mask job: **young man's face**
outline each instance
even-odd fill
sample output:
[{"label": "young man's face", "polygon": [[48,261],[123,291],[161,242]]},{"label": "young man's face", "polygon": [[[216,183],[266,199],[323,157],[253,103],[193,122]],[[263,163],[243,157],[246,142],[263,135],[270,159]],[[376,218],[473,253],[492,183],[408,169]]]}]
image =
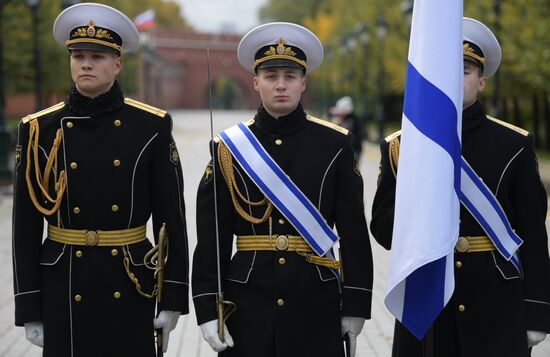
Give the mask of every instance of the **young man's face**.
[{"label": "young man's face", "polygon": [[485,88],[486,78],[481,76],[481,71],[480,67],[468,60],[464,60],[464,90],[463,105],[463,109],[467,108],[476,102],[479,91],[480,93]]},{"label": "young man's face", "polygon": [[112,86],[115,80],[116,76],[120,73],[122,66],[121,58],[112,52],[107,52],[84,50],[71,50],[70,60],[71,76],[79,92],[83,95],[92,98],[94,98],[108,91]]},{"label": "young man's face", "polygon": [[306,88],[306,80],[301,69],[285,67],[275,67],[271,68],[259,69],[253,80],[254,84],[254,88],[260,95],[264,107],[269,114],[275,118],[284,116],[290,113],[298,106],[302,93]]}]

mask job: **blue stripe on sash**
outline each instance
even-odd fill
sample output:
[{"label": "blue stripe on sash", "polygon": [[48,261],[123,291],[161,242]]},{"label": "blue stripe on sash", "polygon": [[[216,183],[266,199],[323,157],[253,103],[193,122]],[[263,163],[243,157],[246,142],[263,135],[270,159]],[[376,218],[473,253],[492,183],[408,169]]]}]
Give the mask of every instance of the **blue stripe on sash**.
[{"label": "blue stripe on sash", "polygon": [[[503,257],[513,263],[521,276],[523,276],[523,272],[517,253],[508,251],[501,242],[501,238],[494,231],[483,215],[466,196],[461,189],[459,196],[461,201],[464,205],[483,228],[499,252]],[[509,222],[500,205],[491,191],[483,184],[478,176],[463,157],[461,159],[461,165],[465,172],[470,178],[476,186],[487,199],[490,202],[491,206],[501,220],[506,229],[508,234],[505,238],[510,239],[520,246],[523,242],[512,229]]]},{"label": "blue stripe on sash", "polygon": [[522,240],[515,234],[510,226],[507,218],[500,205],[494,196],[494,195],[481,181],[478,176],[473,170],[463,157],[462,160],[462,167],[478,188],[484,195],[489,201],[505,226],[509,235],[515,243],[519,245],[522,244]]},{"label": "blue stripe on sash", "polygon": [[[224,131],[220,135],[240,164],[245,169],[252,179],[269,199],[285,216],[308,242],[316,253],[321,256],[326,253],[322,249],[316,242],[312,236],[290,210],[289,211],[271,190],[260,178],[253,170],[240,153],[235,145]],[[275,169],[273,165],[269,165],[277,175],[303,204],[304,200],[296,194],[296,189],[288,184],[289,179],[286,176],[279,168]],[[269,164],[269,160],[266,160],[265,154],[262,150],[258,150],[257,146],[246,133],[250,131],[240,122],[239,127],[247,137],[247,138],[266,162]],[[319,221],[319,213],[315,209],[313,214],[310,208],[311,203],[305,198],[310,205],[305,205],[315,218],[321,225],[326,233],[328,226],[323,220]],[[330,234],[328,234],[329,238],[334,242],[338,240],[334,233],[329,229]],[[254,139],[253,135],[250,133]]]},{"label": "blue stripe on sash", "polygon": [[288,177],[265,151],[257,139],[243,123],[239,123],[238,125],[249,141],[264,160],[274,172],[301,202],[315,219],[332,241],[335,242],[338,240],[333,231],[328,226],[323,218],[318,211],[305,196]]}]

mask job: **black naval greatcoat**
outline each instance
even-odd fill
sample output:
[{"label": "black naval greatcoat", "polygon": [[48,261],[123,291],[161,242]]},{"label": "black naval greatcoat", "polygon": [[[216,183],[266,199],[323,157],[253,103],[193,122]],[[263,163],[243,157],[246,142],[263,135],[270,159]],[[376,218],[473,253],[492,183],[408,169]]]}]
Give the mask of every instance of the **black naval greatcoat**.
[{"label": "black naval greatcoat", "polygon": [[[550,331],[550,265],[548,253],[548,240],[545,225],[547,206],[547,197],[539,176],[536,158],[533,147],[533,136],[524,130],[485,115],[480,104],[476,103],[463,112],[462,155],[497,198],[514,230],[524,242],[518,250],[524,273],[522,280],[512,263],[508,262],[496,251],[468,253],[455,253],[455,289],[452,298],[435,321],[431,330],[423,341],[419,341],[400,324],[396,322],[392,356],[397,357],[443,356],[448,357],[517,357],[528,356],[526,330]],[[373,201],[371,231],[377,242],[387,249],[391,249],[396,183],[394,170],[396,165],[391,162],[391,146],[394,150],[400,139],[398,132],[381,143],[381,161],[377,192]],[[462,205],[460,213],[460,236],[482,236],[486,234],[470,213]]]},{"label": "black naval greatcoat", "polygon": [[[44,219],[48,225],[77,230],[121,230],[145,225],[152,215],[155,242],[162,223],[166,223],[169,239],[169,252],[160,309],[188,313],[188,253],[184,203],[182,170],[175,143],[171,135],[172,119],[165,111],[123,97],[116,81],[111,90],[92,100],[83,96],[73,87],[67,101],[25,118],[19,123],[15,173],[13,219],[13,258],[15,301],[15,324],[22,327],[26,322],[44,321],[44,357],[86,357],[155,356],[153,320],[155,316],[155,299],[139,295],[123,264],[125,252],[130,259],[129,270],[135,275],[144,293],[152,293],[155,283],[152,270],[144,266],[144,255],[153,247],[149,240],[123,246],[92,246],[65,244],[43,237]],[[26,180],[27,154],[30,121],[39,121],[39,153],[40,171],[44,169],[57,129],[62,130],[62,140],[58,152],[57,176],[62,169],[67,173],[67,185],[58,214],[44,217],[31,201]],[[36,182],[33,161],[30,176],[39,200],[43,204]]]},{"label": "black naval greatcoat", "polygon": [[[275,120],[261,106],[253,121],[246,122],[252,132],[272,158],[318,209],[331,227],[336,226],[343,258],[344,282],[340,283],[335,273],[329,268],[308,263],[304,257],[295,252],[281,251],[238,251],[232,256],[234,236],[249,235],[269,235],[269,223],[253,224],[243,219],[235,210],[226,184],[217,165],[216,177],[222,287],[224,298],[237,304],[237,309],[227,322],[228,329],[234,340],[235,347],[226,349],[220,356],[257,357],[325,356],[330,357],[343,356],[341,332],[341,316],[370,317],[373,276],[373,265],[367,225],[364,213],[362,177],[355,165],[350,136],[345,129],[307,116],[299,105],[296,110],[287,116]],[[197,223],[198,243],[194,254],[192,277],[193,298],[199,325],[216,319],[217,272],[214,203],[214,183],[211,161],[198,188],[197,207]],[[260,201],[264,196],[235,160],[234,169],[239,188],[252,201]],[[271,215],[273,235],[295,235],[299,234],[275,207]],[[266,207],[242,206],[256,217],[262,217]]]}]

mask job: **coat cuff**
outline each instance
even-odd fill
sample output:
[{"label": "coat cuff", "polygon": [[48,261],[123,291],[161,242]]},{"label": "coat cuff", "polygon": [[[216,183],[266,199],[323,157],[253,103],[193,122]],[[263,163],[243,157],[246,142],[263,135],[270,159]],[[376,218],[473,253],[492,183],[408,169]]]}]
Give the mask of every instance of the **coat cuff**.
[{"label": "coat cuff", "polygon": [[525,299],[526,312],[527,320],[527,330],[542,331],[550,334],[550,303],[547,302],[528,299]]},{"label": "coat cuff", "polygon": [[189,302],[188,293],[189,287],[188,283],[165,280],[163,285],[164,291],[162,292],[161,301],[159,305],[159,309],[161,310],[178,311],[185,315],[189,313]]},{"label": "coat cuff", "polygon": [[370,319],[371,315],[372,290],[365,288],[346,285],[343,285],[342,298],[343,303],[342,306],[342,316],[348,316],[361,317],[366,319]]},{"label": "coat cuff", "polygon": [[200,294],[193,296],[193,299],[198,325],[200,325],[206,322],[211,321],[217,319],[216,300],[217,293],[206,293],[204,294]]},{"label": "coat cuff", "polygon": [[19,293],[15,295],[15,326],[24,326],[25,323],[43,321],[42,312],[42,296],[40,290]]}]

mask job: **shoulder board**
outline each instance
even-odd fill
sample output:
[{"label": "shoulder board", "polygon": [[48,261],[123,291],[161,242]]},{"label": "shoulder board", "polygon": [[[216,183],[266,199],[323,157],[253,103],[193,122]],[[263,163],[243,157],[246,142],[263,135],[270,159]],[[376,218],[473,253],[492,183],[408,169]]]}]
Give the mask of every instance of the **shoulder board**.
[{"label": "shoulder board", "polygon": [[219,135],[216,135],[213,140],[215,144],[216,143],[219,143],[221,139],[220,139]]},{"label": "shoulder board", "polygon": [[308,115],[306,116],[307,120],[308,120],[324,126],[328,127],[337,131],[345,135],[347,135],[349,131],[349,130],[330,122]]},{"label": "shoulder board", "polygon": [[397,131],[391,134],[385,138],[385,141],[389,143],[391,141],[401,135],[401,130],[400,130],[398,131]]},{"label": "shoulder board", "polygon": [[246,126],[251,126],[255,121],[255,119],[251,119],[247,121],[244,123]]},{"label": "shoulder board", "polygon": [[22,122],[25,124],[30,121],[38,118],[45,115],[58,110],[64,107],[65,103],[64,102],[60,102],[60,103],[54,105],[50,107],[35,113],[27,115],[26,117],[22,118]]},{"label": "shoulder board", "polygon": [[488,119],[496,123],[506,127],[515,131],[523,135],[523,136],[527,136],[529,133],[528,131],[521,128],[513,125],[504,121],[497,119],[488,115],[486,115],[487,119]]},{"label": "shoulder board", "polygon": [[167,111],[160,109],[155,107],[135,100],[130,98],[124,98],[124,102],[129,105],[145,111],[153,114],[163,118],[167,113]]}]

